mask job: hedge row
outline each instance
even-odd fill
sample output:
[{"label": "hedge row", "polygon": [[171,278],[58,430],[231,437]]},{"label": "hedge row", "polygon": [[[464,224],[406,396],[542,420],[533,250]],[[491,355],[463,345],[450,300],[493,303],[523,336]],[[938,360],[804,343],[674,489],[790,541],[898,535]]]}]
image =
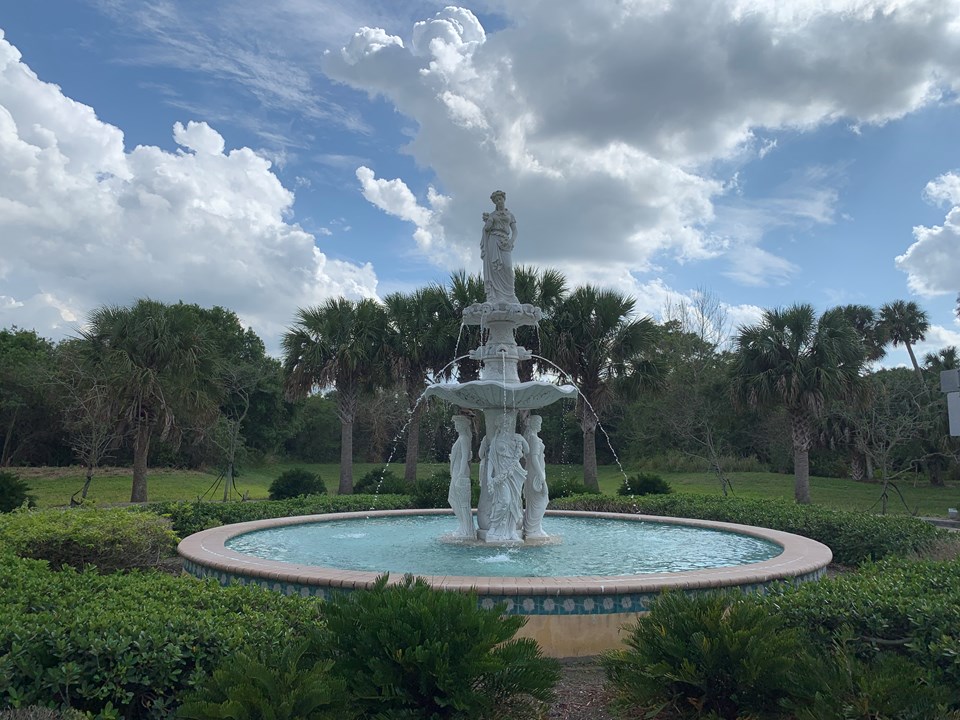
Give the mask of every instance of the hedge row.
[{"label": "hedge row", "polygon": [[203,675],[238,650],[277,646],[303,635],[319,621],[319,603],[313,599],[290,597],[254,587],[221,587],[214,582],[148,571],[103,575],[93,571],[51,570],[45,562],[19,558],[6,551],[0,554],[0,707],[19,707],[52,703],[102,713],[102,717],[166,718],[183,693],[193,687]]},{"label": "hedge row", "polygon": [[792,587],[783,586],[759,601],[789,625],[803,629],[825,646],[830,644],[842,629],[849,632],[859,654],[864,656],[887,652],[906,655],[924,666],[939,671],[960,698],[960,558],[948,561],[913,561],[900,558],[889,558],[880,562],[864,564],[856,573],[848,573],[829,580]]},{"label": "hedge row", "polygon": [[810,505],[805,506],[777,500],[762,500],[688,494],[674,494],[630,498],[590,495],[584,495],[561,499],[551,503],[551,509],[635,513],[712,520],[758,526],[799,534],[826,544],[833,551],[835,563],[855,565],[893,555],[903,556],[921,552],[929,547],[946,533],[919,519],[902,516],[882,516],[848,511],[832,510]]},{"label": "hedge row", "polygon": [[412,507],[410,496],[400,495],[316,495],[275,501],[221,503],[211,502],[172,502],[152,503],[143,508],[149,512],[169,518],[176,533],[183,537],[208,528],[229,524],[271,518],[341,512],[355,512],[373,510],[405,509]]},{"label": "hedge row", "polygon": [[80,569],[93,565],[102,573],[139,568],[159,567],[176,555],[177,536],[171,531],[169,521],[150,513],[131,513],[121,509],[62,509],[18,511],[0,516],[0,547],[6,547],[20,557],[47,560],[54,569],[67,565]]}]

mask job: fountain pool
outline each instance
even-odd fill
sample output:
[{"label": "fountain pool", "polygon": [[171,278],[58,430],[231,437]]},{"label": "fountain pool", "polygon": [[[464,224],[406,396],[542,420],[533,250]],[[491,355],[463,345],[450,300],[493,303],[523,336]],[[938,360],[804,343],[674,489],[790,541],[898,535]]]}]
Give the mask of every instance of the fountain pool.
[{"label": "fountain pool", "polygon": [[[179,548],[186,570],[197,577],[211,577],[222,583],[253,584],[284,593],[325,598],[331,593],[369,587],[378,575],[388,571],[398,581],[404,572],[416,573],[441,590],[477,592],[480,606],[489,609],[503,603],[506,613],[526,615],[527,623],[520,634],[536,638],[547,654],[562,657],[593,655],[620,645],[621,626],[648,609],[653,599],[666,589],[697,593],[726,587],[761,592],[765,586],[778,581],[800,582],[821,577],[832,556],[828,547],[805,537],[767,529],[718,522],[624,514],[547,511],[550,532],[560,535],[560,544],[517,547],[468,547],[438,541],[445,531],[455,529],[451,510],[402,510],[281,518],[230,525],[202,531],[183,540]],[[378,541],[385,555],[378,557],[374,541]],[[590,548],[579,547],[582,537]],[[554,563],[557,553],[567,553]]]}]

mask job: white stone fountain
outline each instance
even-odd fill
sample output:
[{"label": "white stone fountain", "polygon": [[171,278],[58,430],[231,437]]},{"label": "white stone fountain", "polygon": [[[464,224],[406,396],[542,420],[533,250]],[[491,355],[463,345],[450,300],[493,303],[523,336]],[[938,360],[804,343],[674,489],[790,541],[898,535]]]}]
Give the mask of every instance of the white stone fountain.
[{"label": "white stone fountain", "polygon": [[530,351],[516,343],[515,329],[522,326],[537,326],[542,317],[541,308],[519,302],[515,293],[512,253],[517,236],[516,218],[505,206],[505,193],[496,190],[491,196],[496,210],[483,214],[484,225],[481,246],[486,301],[465,308],[462,324],[481,326],[481,345],[468,355],[481,363],[480,380],[461,383],[436,384],[428,388],[425,395],[438,397],[458,407],[483,411],[486,432],[479,447],[480,492],[475,527],[470,505],[470,464],[473,456],[470,423],[456,415],[453,420],[459,435],[451,453],[451,482],[449,500],[459,520],[456,538],[500,544],[535,542],[548,537],[541,524],[548,500],[543,444],[538,435],[541,422],[539,415],[529,415],[521,435],[517,426],[519,411],[539,409],[565,397],[576,396],[576,387],[537,380],[520,382],[516,365],[532,356]]}]

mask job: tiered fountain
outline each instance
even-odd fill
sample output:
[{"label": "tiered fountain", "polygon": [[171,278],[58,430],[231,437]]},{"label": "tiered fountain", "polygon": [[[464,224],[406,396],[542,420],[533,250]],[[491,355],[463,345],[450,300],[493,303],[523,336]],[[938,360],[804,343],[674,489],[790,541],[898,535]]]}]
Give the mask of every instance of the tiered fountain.
[{"label": "tiered fountain", "polygon": [[453,418],[459,435],[451,454],[451,478],[450,503],[460,522],[456,536],[462,539],[477,539],[487,543],[506,544],[541,541],[548,537],[541,524],[548,500],[543,444],[538,435],[542,418],[529,414],[522,434],[517,432],[518,411],[542,408],[560,399],[576,395],[576,387],[534,380],[521,382],[517,371],[518,362],[531,359],[531,352],[516,343],[515,330],[522,326],[537,326],[542,317],[542,309],[518,301],[515,292],[512,253],[517,236],[516,219],[505,206],[505,193],[496,190],[491,196],[496,210],[483,214],[484,226],[481,245],[486,302],[471,305],[464,310],[462,324],[481,326],[481,346],[468,354],[481,363],[480,379],[463,383],[440,384],[429,387],[424,395],[438,397],[458,407],[483,411],[486,432],[479,447],[480,497],[477,510],[477,529],[473,525],[470,501],[470,461],[472,454],[471,425],[467,419]]},{"label": "tiered fountain", "polygon": [[486,302],[465,309],[463,323],[481,326],[482,345],[470,354],[482,363],[479,381],[431,386],[426,392],[459,407],[483,411],[486,432],[479,449],[481,492],[475,527],[470,502],[470,466],[473,459],[470,417],[461,413],[453,417],[459,435],[451,453],[450,503],[458,520],[457,543],[438,542],[449,523],[449,510],[413,510],[346,513],[272,519],[211,528],[184,539],[179,546],[185,570],[199,577],[212,577],[223,583],[257,584],[283,593],[327,597],[330,593],[370,587],[380,573],[391,572],[396,580],[407,571],[424,577],[433,586],[444,590],[476,592],[480,606],[527,617],[522,633],[537,639],[546,653],[557,656],[591,655],[619,646],[621,629],[667,588],[693,593],[731,586],[752,591],[782,580],[796,582],[819,578],[832,557],[828,547],[805,537],[767,529],[709,521],[624,514],[550,511],[549,522],[563,534],[563,544],[549,543],[541,526],[548,498],[539,415],[530,415],[519,434],[517,423],[520,410],[534,410],[575,393],[576,388],[539,381],[519,382],[517,364],[531,355],[514,340],[516,327],[537,325],[542,311],[516,300],[511,255],[517,234],[515,217],[504,207],[504,193],[494,192],[495,212],[485,213],[482,249]]}]

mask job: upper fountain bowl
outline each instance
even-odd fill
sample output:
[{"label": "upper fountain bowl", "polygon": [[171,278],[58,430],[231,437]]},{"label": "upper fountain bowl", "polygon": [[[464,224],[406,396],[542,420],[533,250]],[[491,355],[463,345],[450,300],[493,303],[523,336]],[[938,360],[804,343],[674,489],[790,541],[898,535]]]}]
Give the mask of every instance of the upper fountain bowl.
[{"label": "upper fountain bowl", "polygon": [[462,314],[462,324],[467,325],[486,325],[492,322],[509,322],[517,326],[536,326],[543,317],[542,309],[527,303],[485,302],[483,303],[475,303],[465,308]]},{"label": "upper fountain bowl", "polygon": [[432,385],[424,392],[427,397],[438,397],[456,406],[475,409],[505,408],[509,410],[538,409],[561,399],[576,396],[577,388],[571,385],[558,385],[544,381],[530,381],[521,383],[507,382],[496,380],[478,380],[465,383],[449,383]]}]

